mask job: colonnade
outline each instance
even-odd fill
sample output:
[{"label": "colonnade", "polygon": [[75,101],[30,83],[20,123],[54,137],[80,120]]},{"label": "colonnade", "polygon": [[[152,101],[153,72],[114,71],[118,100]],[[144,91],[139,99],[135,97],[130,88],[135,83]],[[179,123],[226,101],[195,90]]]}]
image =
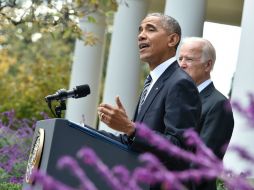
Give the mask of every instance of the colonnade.
[{"label": "colonnade", "polygon": [[[128,0],[128,6],[120,3],[118,10],[115,14],[110,47],[109,56],[107,62],[106,76],[103,97],[103,102],[115,105],[115,96],[119,95],[126,109],[128,116],[132,118],[138,100],[139,92],[139,85],[140,65],[137,42],[138,29],[140,22],[148,12],[148,0]],[[82,22],[80,23],[85,29],[93,32],[98,35],[100,42],[94,46],[84,46],[83,42],[79,41],[76,42],[71,78],[70,88],[82,84],[88,84],[91,88],[91,94],[85,98],[77,100],[68,99],[66,118],[76,122],[82,122],[85,115],[85,123],[91,126],[96,126],[97,118],[97,106],[99,102],[100,84],[102,74],[103,54],[105,35],[106,30],[105,17],[102,15],[95,15],[98,20],[98,24]],[[233,85],[232,99],[238,99],[247,104],[248,100],[246,94],[254,91],[254,75],[251,73],[254,69],[254,60],[252,46],[254,43],[254,12],[250,10],[254,5],[253,0],[245,0],[241,28],[242,30],[239,50],[238,63],[235,74]],[[206,0],[194,0],[190,1],[182,0],[166,0],[164,13],[173,17],[178,20],[182,28],[183,37],[192,36],[202,36],[203,27],[205,19],[206,5]],[[254,135],[254,131],[250,132],[245,126],[245,121],[234,110],[235,124],[235,128],[231,142],[231,144],[241,144],[251,149],[252,141]],[[226,165],[241,170],[242,167],[235,156],[230,152],[226,154],[224,161]],[[114,132],[106,126],[100,123],[98,128]]]}]

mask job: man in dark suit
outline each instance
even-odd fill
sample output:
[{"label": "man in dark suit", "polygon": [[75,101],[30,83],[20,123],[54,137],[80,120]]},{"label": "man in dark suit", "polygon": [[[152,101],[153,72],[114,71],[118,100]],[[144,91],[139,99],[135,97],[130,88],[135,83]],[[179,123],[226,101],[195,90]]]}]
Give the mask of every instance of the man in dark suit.
[{"label": "man in dark suit", "polygon": [[[231,137],[233,131],[234,123],[233,115],[229,100],[215,88],[213,83],[211,80],[210,72],[212,71],[216,58],[216,53],[214,48],[212,44],[207,40],[202,38],[193,37],[191,38],[185,38],[182,43],[180,50],[179,57],[179,62],[181,67],[192,77],[196,84],[200,93],[202,104],[202,110],[200,126],[200,136],[203,141],[214,153],[218,158],[222,160]],[[212,190],[216,190],[216,179],[211,181],[206,181],[199,185],[198,189]]]},{"label": "man in dark suit", "polygon": [[157,133],[163,135],[173,143],[182,148],[186,148],[183,136],[183,134],[187,129],[192,128],[197,129],[201,111],[201,103],[197,89],[193,81],[180,67],[175,57],[176,51],[180,41],[181,35],[181,29],[178,23],[174,18],[158,13],[148,14],[139,27],[138,43],[140,56],[140,59],[149,64],[151,80],[149,85],[145,84],[145,87],[142,93],[138,104],[136,110],[133,121],[128,118],[120,99],[116,96],[116,106],[103,103],[99,105],[98,112],[100,120],[106,124],[111,128],[124,133],[125,134],[120,136],[122,142],[129,145],[131,149],[141,152],[149,151],[155,153],[169,169],[177,170],[186,168],[186,164],[180,160],[174,158],[170,158],[164,154],[157,151],[143,139],[136,136],[135,131],[135,126],[134,122],[144,123],[151,129]]}]

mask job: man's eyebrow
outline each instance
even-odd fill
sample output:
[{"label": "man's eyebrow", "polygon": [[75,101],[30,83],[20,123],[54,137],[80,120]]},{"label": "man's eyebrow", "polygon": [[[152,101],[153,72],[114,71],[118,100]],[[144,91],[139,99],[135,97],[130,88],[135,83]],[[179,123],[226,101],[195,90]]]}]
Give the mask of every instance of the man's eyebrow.
[{"label": "man's eyebrow", "polygon": [[146,26],[147,27],[155,27],[153,28],[157,27],[153,24],[148,23]]},{"label": "man's eyebrow", "polygon": [[139,26],[138,31],[140,31],[144,28],[148,28],[153,27],[151,28],[156,28],[156,25],[155,24],[147,23],[147,24],[143,26],[141,25]]}]

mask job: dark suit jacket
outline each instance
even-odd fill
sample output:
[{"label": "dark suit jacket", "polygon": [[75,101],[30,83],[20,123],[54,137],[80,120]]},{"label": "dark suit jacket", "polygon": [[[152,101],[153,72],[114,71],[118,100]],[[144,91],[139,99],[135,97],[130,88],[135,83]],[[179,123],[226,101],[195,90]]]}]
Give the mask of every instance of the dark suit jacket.
[{"label": "dark suit jacket", "polygon": [[[166,69],[153,86],[148,95],[141,109],[140,113],[137,113],[138,105],[137,106],[133,121],[146,124],[151,129],[155,132],[164,136],[172,142],[183,149],[187,149],[184,141],[183,134],[187,129],[192,128],[197,129],[199,123],[201,111],[201,103],[198,91],[192,79],[181,69],[176,61]],[[103,133],[129,146],[133,150],[140,153],[148,151],[154,153],[165,165],[169,170],[181,170],[189,168],[189,164],[173,156],[167,156],[167,154],[159,151],[144,140],[136,135],[131,143],[127,135],[121,135],[117,137],[104,131]],[[158,190],[160,185],[151,187],[151,189]]]},{"label": "dark suit jacket", "polygon": [[[200,137],[204,142],[214,153],[218,158],[222,160],[224,156],[226,149],[227,145],[231,138],[234,126],[234,122],[232,110],[229,102],[227,98],[223,95],[214,87],[213,83],[210,83],[207,87],[200,92],[200,95],[202,103],[202,110],[200,128]],[[206,190],[216,190],[216,180],[211,180],[213,181],[208,181],[201,183],[197,189],[201,190],[205,189]]]},{"label": "dark suit jacket", "polygon": [[205,89],[201,91],[200,95],[202,103],[202,110],[200,127],[200,134],[201,138],[204,142],[214,153],[219,159],[223,159],[225,152],[225,145],[227,146],[231,138],[234,126],[234,122],[232,110],[229,102],[227,98],[222,94],[214,87],[213,83],[210,83]]},{"label": "dark suit jacket", "polygon": [[[186,148],[185,143],[183,138],[183,134],[187,129],[192,128],[197,129],[201,112],[201,104],[198,91],[192,79],[181,69],[176,61],[170,65],[159,78],[153,86],[144,103],[142,106],[140,113],[135,112],[134,121],[137,122],[146,124],[152,130],[164,136],[179,147]],[[149,151],[156,154],[164,163],[169,169],[175,170],[187,168],[182,161],[173,157],[170,158],[163,153],[159,152],[144,140],[136,136],[130,146],[133,150],[141,152]]]}]

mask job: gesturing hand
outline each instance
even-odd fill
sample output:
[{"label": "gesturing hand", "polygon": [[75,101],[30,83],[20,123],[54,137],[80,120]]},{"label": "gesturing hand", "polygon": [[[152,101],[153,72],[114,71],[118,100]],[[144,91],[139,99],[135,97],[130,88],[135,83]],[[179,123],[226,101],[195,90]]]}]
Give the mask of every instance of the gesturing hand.
[{"label": "gesturing hand", "polygon": [[135,130],[134,123],[130,120],[129,120],[124,107],[123,106],[120,100],[119,96],[118,96],[115,98],[116,106],[112,106],[108,104],[103,104],[105,103],[100,104],[98,108],[98,113],[101,121],[108,125],[111,128],[118,131],[126,133],[127,135],[131,135]]}]

